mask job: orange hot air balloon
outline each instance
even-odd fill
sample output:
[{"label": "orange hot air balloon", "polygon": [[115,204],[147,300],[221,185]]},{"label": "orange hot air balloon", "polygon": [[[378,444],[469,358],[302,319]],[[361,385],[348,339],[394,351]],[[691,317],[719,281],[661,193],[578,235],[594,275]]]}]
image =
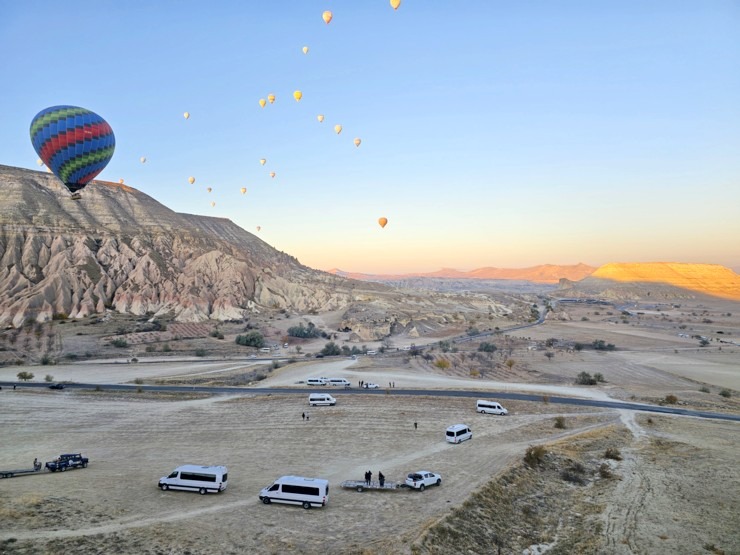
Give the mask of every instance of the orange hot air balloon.
[{"label": "orange hot air balloon", "polygon": [[259,105],[263,108],[264,108],[266,104],[266,100],[264,99],[260,99],[259,101]]},{"label": "orange hot air balloon", "polygon": [[326,24],[329,24],[333,17],[332,11],[323,11],[322,18]]},{"label": "orange hot air balloon", "polygon": [[207,190],[208,193],[212,192],[212,188],[210,187],[208,187]]},{"label": "orange hot air balloon", "polygon": [[274,171],[273,172],[269,172],[271,173],[269,174],[271,178],[274,178],[276,174]]},{"label": "orange hot air balloon", "polygon": [[188,182],[191,184],[194,184],[195,182],[195,178],[191,176],[191,177],[188,178]]},{"label": "orange hot air balloon", "polygon": [[396,10],[398,9],[401,4],[401,0],[390,0],[390,4],[393,9]]},{"label": "orange hot air balloon", "polygon": [[320,122],[323,122],[324,120],[324,115],[321,115],[321,114],[317,116],[317,120]]},{"label": "orange hot air balloon", "polygon": [[185,111],[183,115],[185,119],[189,119],[190,117],[190,113]]},{"label": "orange hot air balloon", "polygon": [[260,159],[260,164],[264,166],[266,162],[266,159],[262,158],[264,159]]},{"label": "orange hot air balloon", "polygon": [[337,125],[334,126],[334,129],[337,134],[340,134],[342,130],[342,126],[337,124]]},{"label": "orange hot air balloon", "polygon": [[241,194],[245,194],[247,192],[247,188],[243,187],[240,190]]},{"label": "orange hot air balloon", "polygon": [[361,143],[361,139],[357,138],[355,138],[354,141],[353,141],[356,147],[359,147]]},{"label": "orange hot air balloon", "polygon": [[296,90],[293,94],[294,97],[296,101],[300,101],[302,97],[302,93],[300,90]]},{"label": "orange hot air balloon", "polygon": [[273,104],[275,101],[275,95],[271,93],[272,94],[269,94],[267,98],[270,104]]},{"label": "orange hot air balloon", "polygon": [[308,53],[309,49],[309,47],[308,46],[304,46],[302,49],[303,53],[306,54]]},{"label": "orange hot air balloon", "polygon": [[387,218],[383,217],[382,217],[377,220],[382,229],[383,228],[387,225],[388,221]]}]

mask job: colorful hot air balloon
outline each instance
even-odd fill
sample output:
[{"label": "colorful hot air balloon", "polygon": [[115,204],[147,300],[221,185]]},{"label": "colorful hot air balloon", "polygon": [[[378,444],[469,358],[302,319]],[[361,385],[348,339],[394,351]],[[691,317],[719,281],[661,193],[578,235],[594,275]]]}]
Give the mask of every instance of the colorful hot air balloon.
[{"label": "colorful hot air balloon", "polygon": [[267,98],[270,104],[273,104],[275,101],[275,95],[271,93],[272,94],[269,94]]},{"label": "colorful hot air balloon", "polygon": [[30,128],[30,137],[35,150],[43,162],[64,184],[73,194],[84,187],[101,172],[112,158],[115,148],[115,137],[110,125],[100,116],[84,108],[72,106],[55,106],[44,109],[33,118]]},{"label": "colorful hot air balloon", "polygon": [[141,157],[140,160],[141,164],[146,163],[147,160],[146,157]]},{"label": "colorful hot air balloon", "polygon": [[383,217],[382,217],[378,219],[378,222],[382,229],[383,228],[384,228],[388,222],[387,218]]},{"label": "colorful hot air balloon", "polygon": [[195,178],[191,176],[191,177],[188,178],[188,182],[191,184],[194,184],[195,182]]},{"label": "colorful hot air balloon", "polygon": [[263,108],[265,107],[266,103],[265,99],[260,99],[259,101],[259,105]]},{"label": "colorful hot air balloon", "polygon": [[334,129],[337,134],[340,134],[342,130],[342,126],[337,124],[337,125],[334,126]]},{"label": "colorful hot air balloon", "polygon": [[208,193],[211,193],[212,192],[212,188],[210,187],[208,187],[207,190]]},{"label": "colorful hot air balloon", "polygon": [[323,11],[322,18],[326,24],[329,24],[333,17],[332,11]]},{"label": "colorful hot air balloon", "polygon": [[361,139],[357,138],[355,138],[354,141],[353,141],[356,147],[359,147],[361,143]]},{"label": "colorful hot air balloon", "polygon": [[240,190],[241,194],[245,194],[247,192],[247,188],[246,187],[242,187]]},{"label": "colorful hot air balloon", "polygon": [[276,174],[273,170],[272,172],[269,173],[271,174],[269,174],[271,178],[274,178]]},{"label": "colorful hot air balloon", "polygon": [[183,115],[185,119],[189,119],[190,117],[190,113],[186,111]]},{"label": "colorful hot air balloon", "polygon": [[320,122],[323,122],[324,120],[324,115],[321,114],[317,116],[317,120]]},{"label": "colorful hot air balloon", "polygon": [[401,3],[401,0],[390,0],[390,4],[393,9],[396,10],[398,9]]},{"label": "colorful hot air balloon", "polygon": [[302,93],[300,90],[296,90],[293,94],[294,97],[296,101],[300,101],[302,97]]},{"label": "colorful hot air balloon", "polygon": [[266,162],[266,159],[262,158],[264,159],[260,159],[260,164],[264,166]]},{"label": "colorful hot air balloon", "polygon": [[309,47],[308,46],[304,46],[302,49],[303,53],[306,54],[308,53],[309,49]]}]

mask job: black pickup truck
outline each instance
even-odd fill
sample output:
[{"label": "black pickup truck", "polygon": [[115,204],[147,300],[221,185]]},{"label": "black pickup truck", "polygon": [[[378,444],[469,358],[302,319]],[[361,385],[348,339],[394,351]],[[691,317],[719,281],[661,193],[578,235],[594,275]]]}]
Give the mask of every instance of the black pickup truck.
[{"label": "black pickup truck", "polygon": [[56,460],[47,462],[45,463],[46,468],[52,472],[60,471],[64,471],[68,469],[79,468],[85,468],[88,464],[88,458],[84,457],[80,454],[61,454]]}]

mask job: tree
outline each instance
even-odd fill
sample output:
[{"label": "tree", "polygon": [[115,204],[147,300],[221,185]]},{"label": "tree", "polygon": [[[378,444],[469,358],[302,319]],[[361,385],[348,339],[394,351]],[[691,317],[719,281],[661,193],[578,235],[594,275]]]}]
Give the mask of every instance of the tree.
[{"label": "tree", "polygon": [[25,371],[23,371],[16,374],[19,381],[29,381],[33,379],[35,375],[31,372]]},{"label": "tree", "polygon": [[302,324],[304,323],[299,323],[299,325],[290,327],[287,331],[288,335],[292,337],[303,338],[313,338],[318,337],[322,334],[315,326],[312,322],[309,322],[307,327]]},{"label": "tree", "polygon": [[497,348],[493,343],[487,342],[483,342],[478,346],[478,351],[490,353],[496,352]]},{"label": "tree", "polygon": [[506,360],[505,364],[508,368],[510,371],[516,362],[512,359],[511,358]]},{"label": "tree", "polygon": [[259,348],[263,347],[264,343],[264,339],[261,333],[257,331],[250,331],[243,335],[236,335],[235,343],[239,345]]},{"label": "tree", "polygon": [[436,361],[435,361],[434,365],[438,368],[444,370],[448,369],[450,367],[450,363],[447,359],[441,358]]},{"label": "tree", "polygon": [[439,341],[439,344],[438,342],[440,348],[444,353],[448,352],[451,348],[451,342],[449,341]]},{"label": "tree", "polygon": [[54,377],[52,375],[48,374],[47,374],[44,379],[47,383],[49,383],[54,381]]},{"label": "tree", "polygon": [[329,341],[324,347],[320,353],[326,356],[335,356],[341,354],[341,348],[332,341]]}]

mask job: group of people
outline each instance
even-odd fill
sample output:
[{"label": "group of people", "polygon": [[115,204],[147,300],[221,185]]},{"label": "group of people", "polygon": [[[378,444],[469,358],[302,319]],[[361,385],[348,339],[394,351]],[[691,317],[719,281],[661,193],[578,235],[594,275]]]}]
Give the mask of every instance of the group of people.
[{"label": "group of people", "polygon": [[[365,474],[365,481],[368,486],[372,485],[371,484],[372,478],[372,471],[368,470]],[[382,486],[383,488],[385,481],[385,477],[382,472],[378,471],[378,480],[381,488]]]}]

